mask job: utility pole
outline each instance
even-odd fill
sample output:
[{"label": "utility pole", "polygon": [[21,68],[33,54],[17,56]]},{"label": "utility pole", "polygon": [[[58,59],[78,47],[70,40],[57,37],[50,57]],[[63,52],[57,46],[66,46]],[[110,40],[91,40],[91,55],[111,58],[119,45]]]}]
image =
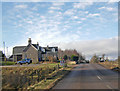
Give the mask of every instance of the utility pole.
[{"label": "utility pole", "polygon": [[7,58],[8,56],[8,46],[7,48]]},{"label": "utility pole", "polygon": [[4,54],[5,56],[5,42],[3,42],[3,46]]},{"label": "utility pole", "polygon": [[3,47],[4,51],[4,61],[6,61],[5,52],[5,42],[3,42],[3,45],[4,49]]}]

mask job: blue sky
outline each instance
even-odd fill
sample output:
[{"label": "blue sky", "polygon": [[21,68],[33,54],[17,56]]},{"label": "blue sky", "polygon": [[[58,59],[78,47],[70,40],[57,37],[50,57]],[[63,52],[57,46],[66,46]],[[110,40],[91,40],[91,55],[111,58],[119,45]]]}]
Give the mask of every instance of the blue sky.
[{"label": "blue sky", "polygon": [[[18,45],[27,45],[27,41],[30,36],[32,38],[32,42],[35,43],[40,42],[38,43],[42,46],[50,45],[53,46],[59,46],[59,48],[68,49],[74,47],[70,45],[66,46],[67,44],[75,42],[96,41],[104,40],[109,39],[113,39],[117,37],[118,35],[118,3],[112,2],[114,3],[104,2],[75,2],[64,2],[60,3],[50,2],[28,2],[24,3],[18,2],[3,2],[2,5],[2,40],[6,42],[6,46],[11,47]],[[83,50],[78,50],[83,52],[85,51]],[[87,49],[89,49],[88,46]]]}]

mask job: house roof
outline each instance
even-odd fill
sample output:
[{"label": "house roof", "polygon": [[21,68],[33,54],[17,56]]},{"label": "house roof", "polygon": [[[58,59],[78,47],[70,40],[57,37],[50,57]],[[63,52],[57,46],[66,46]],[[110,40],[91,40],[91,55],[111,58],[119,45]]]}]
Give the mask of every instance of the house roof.
[{"label": "house roof", "polygon": [[[47,50],[47,52],[53,51],[51,50],[54,48],[55,48],[55,51],[58,51],[58,47],[43,47],[39,46],[39,49],[38,49],[38,45],[37,44],[29,44],[26,46],[17,46],[13,48],[13,52],[14,56],[16,54],[21,54],[23,52],[27,51],[30,46],[31,45],[35,48],[36,48],[36,50],[39,50],[42,51],[42,55],[43,54],[45,54]],[[42,48],[46,49],[45,50],[45,51],[44,53],[41,49]]]},{"label": "house roof", "polygon": [[55,48],[55,51],[58,51],[58,47],[43,47],[45,50],[46,51],[50,51],[54,48]]},{"label": "house roof", "polygon": [[15,46],[13,49],[13,54],[18,54],[22,53],[24,49],[26,46]]},{"label": "house roof", "polygon": [[[23,51],[24,51],[24,52],[28,50],[28,49],[31,45],[30,43],[29,45],[25,47]],[[38,45],[36,44],[32,44],[33,47],[37,49],[35,50],[38,50]],[[39,45],[39,50],[41,50],[41,47]]]}]

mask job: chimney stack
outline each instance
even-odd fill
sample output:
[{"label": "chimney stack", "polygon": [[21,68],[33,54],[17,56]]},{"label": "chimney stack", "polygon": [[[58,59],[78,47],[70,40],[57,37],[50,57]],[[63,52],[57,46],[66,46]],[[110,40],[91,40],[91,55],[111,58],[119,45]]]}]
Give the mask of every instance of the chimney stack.
[{"label": "chimney stack", "polygon": [[28,44],[32,44],[32,41],[30,37],[28,40]]},{"label": "chimney stack", "polygon": [[37,41],[37,47],[39,51],[39,43]]}]

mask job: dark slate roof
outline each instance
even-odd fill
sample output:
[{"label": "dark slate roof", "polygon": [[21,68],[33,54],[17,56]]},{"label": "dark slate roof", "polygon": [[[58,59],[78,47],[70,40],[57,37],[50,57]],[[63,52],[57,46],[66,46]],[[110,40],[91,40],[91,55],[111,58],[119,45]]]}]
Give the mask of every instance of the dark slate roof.
[{"label": "dark slate roof", "polygon": [[55,51],[58,51],[58,47],[43,47],[46,51],[51,51],[53,49],[51,48],[55,48]]},{"label": "dark slate roof", "polygon": [[[17,54],[27,51],[30,45],[30,44],[27,46],[17,46],[13,48],[13,54]],[[52,48],[55,48],[55,51],[58,51],[58,47],[43,47],[39,46],[39,50],[41,51],[41,48],[44,48],[45,50],[46,51],[41,53],[44,54],[47,52],[53,51],[52,50]],[[32,44],[32,46],[33,46],[38,50],[37,44]]]},{"label": "dark slate roof", "polygon": [[24,48],[27,46],[17,46],[13,48],[13,54],[15,54],[22,53]]},{"label": "dark slate roof", "polygon": [[[27,51],[30,46],[30,44],[28,46],[27,45],[23,51],[25,51],[23,52]],[[38,50],[37,44],[32,44],[37,50]],[[39,45],[39,50],[41,50],[41,47]]]},{"label": "dark slate roof", "polygon": [[28,49],[30,45],[30,44],[26,46],[23,50],[24,53],[27,49],[28,51]]},{"label": "dark slate roof", "polygon": [[31,44],[37,49],[38,49],[37,44]]},{"label": "dark slate roof", "polygon": [[12,55],[8,58],[13,58],[13,55]]}]

